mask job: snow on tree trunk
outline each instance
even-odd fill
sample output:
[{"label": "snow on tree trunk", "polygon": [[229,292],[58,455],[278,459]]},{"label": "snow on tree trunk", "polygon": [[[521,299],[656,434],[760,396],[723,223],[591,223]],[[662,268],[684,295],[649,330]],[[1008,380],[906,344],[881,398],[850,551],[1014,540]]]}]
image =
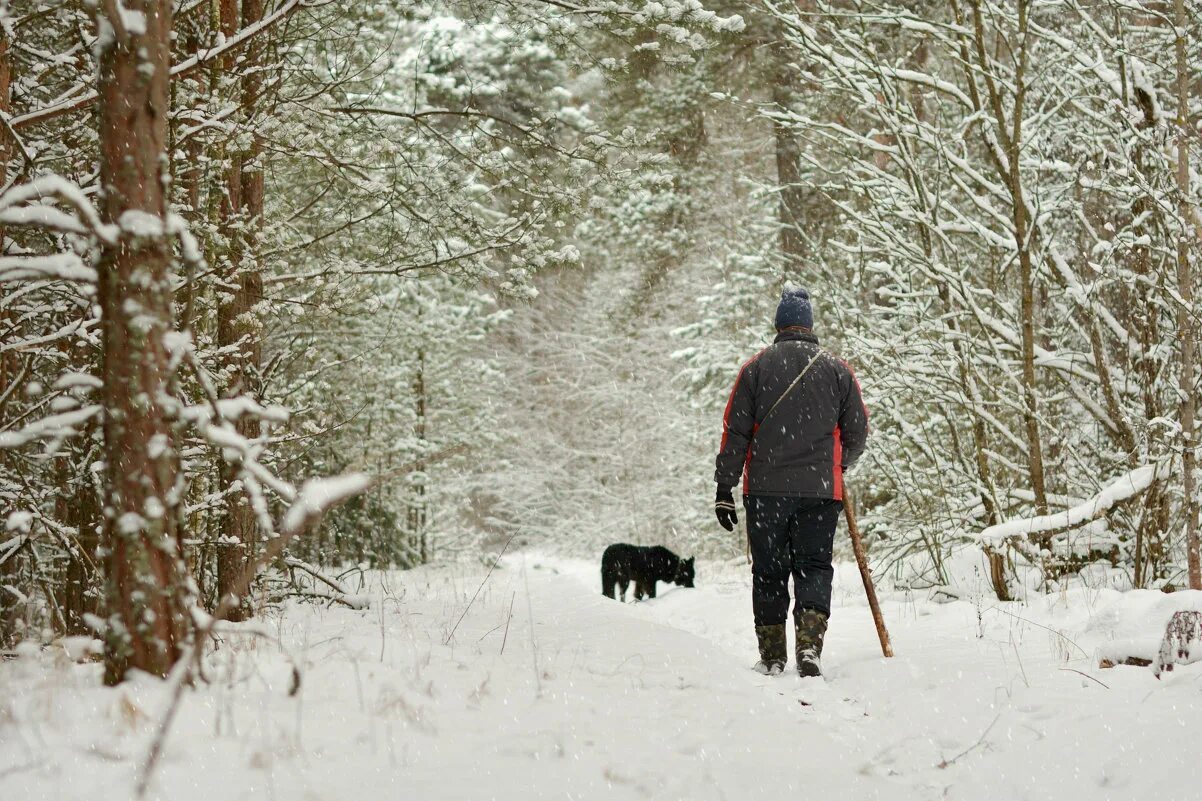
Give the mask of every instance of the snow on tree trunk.
[{"label": "snow on tree trunk", "polygon": [[98,14],[99,43],[98,112],[103,220],[120,228],[120,234],[102,246],[98,268],[102,327],[105,466],[104,546],[106,550],[108,619],[105,665],[105,683],[118,684],[134,668],[165,676],[177,659],[188,632],[188,579],[179,537],[178,508],[182,484],[172,427],[176,404],[171,392],[172,368],[164,337],[170,332],[172,294],[168,275],[171,255],[166,229],[168,79],[170,60],[171,0],[133,0]]}]

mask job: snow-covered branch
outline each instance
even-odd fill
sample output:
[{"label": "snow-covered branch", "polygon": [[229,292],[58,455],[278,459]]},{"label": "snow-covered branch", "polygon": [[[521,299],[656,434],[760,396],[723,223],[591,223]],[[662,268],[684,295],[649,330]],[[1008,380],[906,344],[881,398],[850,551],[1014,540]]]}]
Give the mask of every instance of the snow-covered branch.
[{"label": "snow-covered branch", "polygon": [[997,545],[1016,537],[1041,538],[1086,524],[1103,516],[1115,506],[1144,492],[1156,482],[1166,480],[1175,474],[1172,462],[1165,461],[1160,463],[1143,465],[1114,479],[1095,495],[1082,503],[1060,512],[1024,519],[1017,519],[985,528],[979,535],[979,540],[985,544]]}]

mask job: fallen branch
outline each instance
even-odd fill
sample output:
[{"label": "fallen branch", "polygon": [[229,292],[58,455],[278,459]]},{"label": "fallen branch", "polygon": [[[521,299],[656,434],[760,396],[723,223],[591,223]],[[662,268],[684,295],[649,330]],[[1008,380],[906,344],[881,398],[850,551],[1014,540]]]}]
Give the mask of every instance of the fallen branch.
[{"label": "fallen branch", "polygon": [[340,604],[350,609],[361,610],[370,609],[370,600],[367,596],[347,595],[315,589],[306,590],[302,589],[295,589],[284,593],[282,597],[288,597]]},{"label": "fallen branch", "polygon": [[1138,667],[1147,667],[1153,664],[1153,660],[1136,656],[1130,656],[1119,660],[1105,659],[1100,660],[1099,664],[1099,668],[1104,669],[1110,669],[1120,665]]},{"label": "fallen branch", "polygon": [[1169,478],[1173,473],[1172,462],[1167,461],[1144,465],[1116,478],[1093,497],[1080,504],[1058,513],[1008,521],[985,528],[977,537],[984,544],[998,545],[1010,540],[1033,536],[1050,537],[1057,533],[1079,527],[1101,517],[1114,506],[1145,491],[1157,481]]},{"label": "fallen branch", "polygon": [[[286,557],[283,562],[289,570],[291,584],[293,588],[287,592],[289,596],[336,602],[353,609],[365,609],[370,607],[370,600],[368,596],[351,592],[340,582],[323,574],[317,567],[294,557]],[[306,574],[315,582],[319,582],[329,587],[328,591],[315,586],[304,586],[295,575],[297,571]]]}]

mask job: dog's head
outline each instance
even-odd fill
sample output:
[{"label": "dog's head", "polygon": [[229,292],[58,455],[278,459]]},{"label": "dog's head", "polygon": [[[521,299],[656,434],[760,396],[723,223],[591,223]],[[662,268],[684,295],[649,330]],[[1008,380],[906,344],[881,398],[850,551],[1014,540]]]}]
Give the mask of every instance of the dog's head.
[{"label": "dog's head", "polygon": [[693,588],[695,576],[694,557],[689,559],[680,561],[674,581],[675,584],[687,588]]}]

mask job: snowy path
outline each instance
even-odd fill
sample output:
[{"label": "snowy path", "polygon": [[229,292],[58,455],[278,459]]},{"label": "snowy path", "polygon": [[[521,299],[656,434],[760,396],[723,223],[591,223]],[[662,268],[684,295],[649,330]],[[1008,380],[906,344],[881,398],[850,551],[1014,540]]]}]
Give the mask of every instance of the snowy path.
[{"label": "snowy path", "polygon": [[[830,684],[763,678],[746,669],[754,659],[746,567],[699,564],[698,589],[664,588],[657,600],[623,606],[600,596],[595,564],[527,555],[507,558],[444,645],[485,571],[445,568],[390,574],[377,586],[368,612],[294,605],[266,625],[304,663],[304,681],[296,698],[287,696],[291,668],[274,642],[231,637],[206,688],[188,696],[149,795],[173,801],[250,799],[330,800],[729,799],[1131,799],[1198,801],[1202,796],[1202,666],[1179,669],[1160,683],[1143,669],[1093,670],[1092,649],[1122,626],[1117,610],[1152,609],[1166,597],[1155,593],[1079,592],[1023,607],[887,597],[885,609],[899,657],[883,661],[850,565],[841,567],[826,663]],[[0,665],[0,797],[51,801],[127,799],[163,700],[162,686],[150,680],[115,690],[98,688],[98,669],[46,652]],[[1072,671],[1091,673],[1108,687]]]}]

